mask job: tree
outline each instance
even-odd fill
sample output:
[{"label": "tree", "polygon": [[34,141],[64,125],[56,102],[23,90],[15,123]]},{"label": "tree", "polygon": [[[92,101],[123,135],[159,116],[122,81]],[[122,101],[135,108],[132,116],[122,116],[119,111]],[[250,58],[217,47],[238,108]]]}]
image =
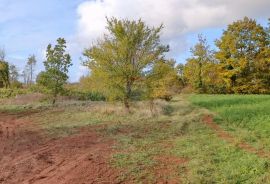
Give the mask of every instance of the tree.
[{"label": "tree", "polygon": [[36,62],[36,58],[35,55],[32,55],[28,57],[27,65],[29,69],[29,73],[30,83],[31,85],[33,83],[34,69],[35,66],[37,61]]},{"label": "tree", "polygon": [[48,45],[46,53],[46,61],[44,61],[45,71],[40,74],[38,79],[38,83],[46,87],[50,94],[52,95],[53,99],[53,104],[55,104],[57,96],[58,95],[63,91],[63,87],[66,82],[68,78],[68,69],[72,64],[70,55],[65,51],[66,47],[66,42],[64,38],[57,38],[57,44],[53,48],[51,44]]},{"label": "tree", "polygon": [[19,77],[19,73],[18,70],[15,65],[10,65],[9,67],[10,81],[11,82],[17,82]]},{"label": "tree", "polygon": [[177,69],[175,67],[175,61],[173,60],[160,60],[154,64],[152,70],[147,73],[146,78],[147,93],[148,97],[150,100],[159,99],[164,99],[167,101],[171,100],[172,96],[178,92],[181,87],[177,73]]},{"label": "tree", "polygon": [[159,61],[164,57],[164,53],[169,50],[168,46],[165,46],[160,43],[160,33],[163,27],[162,25],[156,28],[150,28],[141,20],[136,21],[120,20],[114,18],[108,19],[107,17],[107,29],[109,34],[104,36],[102,40],[97,41],[97,43],[89,49],[84,50],[84,54],[87,58],[85,65],[89,67],[91,71],[91,76],[96,82],[96,87],[103,91],[108,98],[118,98],[122,100],[128,112],[130,106],[129,101],[131,100],[134,88],[138,85],[143,82],[145,70],[149,69],[155,62]]},{"label": "tree", "polygon": [[23,78],[24,84],[27,84],[25,85],[29,84],[30,79],[29,78],[29,70],[27,66],[27,64],[24,68],[24,70],[23,70],[21,75]]},{"label": "tree", "polygon": [[268,20],[268,27],[265,28],[265,31],[267,35],[268,48],[269,47],[270,41],[270,17]]},{"label": "tree", "polygon": [[185,65],[181,63],[177,65],[176,68],[179,79],[179,81],[183,88],[186,84],[184,83],[186,83],[185,80],[184,73],[184,69]]},{"label": "tree", "polygon": [[184,76],[192,86],[194,89],[201,93],[206,91],[207,86],[205,82],[205,78],[204,74],[206,74],[205,69],[207,64],[213,62],[213,52],[208,44],[205,38],[201,35],[199,35],[198,38],[198,43],[192,48],[191,49],[192,57],[187,59],[187,62],[184,68]]},{"label": "tree", "polygon": [[7,88],[10,87],[9,71],[9,64],[5,59],[5,53],[4,49],[0,49],[0,86],[3,85],[3,87]]},{"label": "tree", "polygon": [[27,60],[27,62],[24,68],[22,75],[24,79],[24,83],[26,84],[30,84],[31,85],[34,81],[34,70],[37,60],[36,62],[36,58],[35,55],[30,55]]},{"label": "tree", "polygon": [[242,20],[237,21],[227,26],[229,27],[224,31],[221,39],[216,41],[216,45],[219,49],[215,56],[219,60],[219,64],[221,73],[220,74],[226,84],[228,92],[241,93],[260,93],[260,91],[264,91],[265,82],[261,78],[258,68],[259,60],[262,64],[268,62],[266,61],[268,52],[267,45],[267,33],[261,25],[257,24],[256,20],[250,19],[246,17]]}]

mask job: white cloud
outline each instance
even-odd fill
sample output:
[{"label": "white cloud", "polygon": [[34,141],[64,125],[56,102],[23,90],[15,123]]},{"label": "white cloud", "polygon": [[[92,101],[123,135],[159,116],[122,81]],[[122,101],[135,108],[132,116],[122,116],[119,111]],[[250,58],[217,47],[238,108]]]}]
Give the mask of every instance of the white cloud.
[{"label": "white cloud", "polygon": [[223,26],[237,19],[243,18],[245,16],[249,16],[253,18],[266,18],[269,12],[270,4],[270,0],[189,0],[93,0],[81,3],[78,8],[77,11],[79,18],[77,32],[77,40],[82,47],[87,47],[99,37],[101,37],[105,31],[106,22],[105,17],[109,17],[114,16],[118,18],[122,18],[137,19],[141,18],[152,26],[157,26],[163,23],[165,27],[162,36],[163,42],[171,45],[171,55],[175,56],[186,48],[185,35],[191,32],[197,31],[201,30],[199,29]]}]

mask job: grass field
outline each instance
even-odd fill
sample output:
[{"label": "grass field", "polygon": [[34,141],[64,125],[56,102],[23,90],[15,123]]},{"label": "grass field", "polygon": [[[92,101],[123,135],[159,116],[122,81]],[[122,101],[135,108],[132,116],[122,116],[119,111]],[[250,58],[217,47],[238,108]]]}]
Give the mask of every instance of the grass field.
[{"label": "grass field", "polygon": [[212,95],[195,95],[190,97],[190,101],[194,104],[208,109],[215,113],[215,121],[228,131],[241,140],[246,141],[253,145],[258,149],[263,149],[270,150],[270,140],[269,142],[270,134],[270,95]]},{"label": "grass field", "polygon": [[[157,101],[153,113],[148,107],[148,102],[138,102],[133,104],[132,113],[127,115],[121,103],[90,102],[90,103],[56,107],[47,109],[31,115],[28,119],[36,123],[54,137],[68,136],[75,133],[80,127],[89,126],[95,126],[97,131],[101,136],[115,140],[114,151],[110,161],[111,166],[122,171],[119,180],[137,183],[154,183],[159,181],[191,183],[270,183],[270,160],[242,149],[219,137],[215,131],[202,122],[202,117],[208,114],[213,115],[216,122],[239,141],[244,141],[258,149],[263,149],[267,152],[270,148],[270,108],[270,96],[263,96],[249,95],[245,96],[235,95],[193,95],[191,96],[176,96],[171,102]],[[12,112],[17,109],[12,105]],[[4,111],[9,111],[7,106]]]}]

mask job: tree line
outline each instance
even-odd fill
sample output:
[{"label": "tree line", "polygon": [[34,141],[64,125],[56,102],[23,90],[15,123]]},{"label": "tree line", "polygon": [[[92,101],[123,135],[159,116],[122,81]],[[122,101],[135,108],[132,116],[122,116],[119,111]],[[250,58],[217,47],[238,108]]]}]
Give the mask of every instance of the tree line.
[{"label": "tree line", "polygon": [[20,83],[19,77],[22,77],[23,79],[23,83],[27,85],[33,84],[35,81],[34,72],[37,60],[36,59],[35,55],[30,55],[28,59],[27,60],[25,67],[21,74],[20,74],[18,69],[15,65],[11,64],[7,61],[5,51],[4,49],[0,49],[0,88],[22,88],[23,85],[21,81]]},{"label": "tree line", "polygon": [[249,93],[258,94],[270,94],[270,20],[268,26],[269,27],[263,27],[254,20],[246,17],[242,20],[239,20],[227,26],[227,29],[223,31],[222,37],[215,41],[216,50],[211,49],[205,38],[201,34],[199,37],[199,42],[191,49],[192,57],[188,58],[186,64],[182,66],[183,72],[183,79],[187,85],[188,85],[197,92],[202,93],[230,93],[251,94]]},{"label": "tree line", "polygon": [[[126,19],[118,19],[114,18],[107,18],[107,34],[83,51],[83,65],[88,67],[90,71],[89,75],[80,79],[79,88],[102,94],[106,100],[121,100],[128,111],[132,100],[148,99],[151,103],[155,99],[159,98],[167,100],[171,99],[173,95],[184,91],[202,93],[243,93],[270,94],[270,23],[268,27],[263,27],[254,20],[246,17],[231,24],[224,31],[221,37],[215,41],[216,48],[212,49],[203,36],[199,35],[198,42],[191,50],[191,57],[187,59],[186,64],[177,64],[175,60],[166,58],[166,53],[170,50],[169,46],[161,43],[160,38],[163,25],[156,27],[151,27],[141,20],[134,21]],[[70,56],[66,51],[66,41],[62,38],[58,38],[56,46],[48,45],[46,53],[46,59],[44,62],[45,70],[38,74],[36,82],[45,92],[51,94],[54,103],[58,95],[65,90],[65,85],[68,79],[68,69],[72,65]],[[10,87],[11,83],[17,80],[18,73],[15,66],[10,66],[5,60],[5,54],[0,52],[0,87]],[[28,59],[26,66],[23,73],[25,83],[30,84],[34,84],[34,68],[36,64],[36,58],[32,54]]]}]

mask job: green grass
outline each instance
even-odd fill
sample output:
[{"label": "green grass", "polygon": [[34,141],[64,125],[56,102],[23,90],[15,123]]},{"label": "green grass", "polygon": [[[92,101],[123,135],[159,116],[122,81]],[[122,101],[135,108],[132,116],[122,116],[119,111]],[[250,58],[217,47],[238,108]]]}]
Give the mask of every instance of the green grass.
[{"label": "green grass", "polygon": [[[94,126],[100,135],[116,140],[115,150],[110,162],[112,166],[121,171],[121,180],[126,181],[132,181],[135,183],[155,183],[161,178],[165,180],[171,179],[187,183],[270,183],[270,163],[268,159],[258,157],[256,154],[249,153],[219,138],[213,130],[209,128],[201,122],[201,117],[205,114],[213,113],[203,107],[205,107],[214,112],[221,125],[236,136],[243,138],[248,137],[248,133],[257,131],[261,135],[265,135],[264,130],[258,126],[249,126],[255,122],[263,121],[266,127],[268,115],[266,107],[269,102],[269,96],[242,96],[196,95],[191,97],[183,96],[177,96],[170,102],[157,102],[154,115],[153,117],[146,102],[139,102],[132,105],[133,109],[131,114],[127,114],[124,110],[122,104],[116,103],[92,103],[81,106],[67,106],[48,109],[39,113],[35,114],[30,117],[33,121],[37,123],[54,136],[67,136],[75,132],[79,127],[88,126]],[[162,175],[158,177],[156,173],[158,168],[164,167],[164,163],[156,158],[165,157],[179,158],[187,161],[182,163],[165,163],[165,170],[170,169]],[[248,117],[249,122],[245,125],[240,117],[246,117],[252,107],[255,115],[251,121]],[[254,137],[255,143],[268,145],[270,141],[262,138]],[[107,126],[96,126],[103,124]],[[192,102],[190,103],[187,98]]]},{"label": "green grass", "polygon": [[[269,160],[260,158],[256,155],[240,149],[235,146],[230,144],[216,136],[214,132],[203,124],[200,119],[203,114],[208,113],[204,109],[198,108],[191,105],[182,97],[177,97],[169,104],[170,108],[170,114],[151,118],[138,120],[134,119],[130,122],[124,122],[121,124],[110,124],[110,126],[103,130],[103,135],[109,135],[118,140],[119,144],[116,148],[118,152],[113,156],[112,164],[118,168],[123,169],[123,178],[135,178],[135,183],[144,183],[146,182],[155,183],[157,178],[153,170],[161,164],[155,158],[161,156],[169,156],[187,159],[187,163],[179,165],[176,171],[166,175],[165,178],[176,177],[184,183],[265,183],[270,182],[269,177]],[[167,148],[168,143],[173,145]]]},{"label": "green grass", "polygon": [[198,106],[206,108],[216,113],[215,117],[215,121],[223,126],[226,130],[230,132],[241,140],[246,141],[252,144],[259,149],[263,149],[270,150],[270,140],[269,142],[270,134],[270,95],[194,95],[189,98],[192,103]]}]

